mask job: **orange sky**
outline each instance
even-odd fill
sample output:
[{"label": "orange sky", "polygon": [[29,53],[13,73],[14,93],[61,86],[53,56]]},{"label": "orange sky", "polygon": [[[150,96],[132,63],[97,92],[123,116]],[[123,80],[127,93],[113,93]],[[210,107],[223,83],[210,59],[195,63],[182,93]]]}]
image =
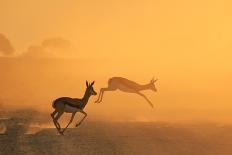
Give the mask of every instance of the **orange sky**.
[{"label": "orange sky", "polygon": [[[118,92],[106,94],[105,102],[98,106],[90,105],[89,111],[98,117],[97,110],[101,116],[117,117],[117,111],[127,116],[126,112],[134,114],[128,116],[133,119],[164,120],[200,119],[214,121],[230,121],[232,107],[231,103],[232,79],[231,43],[232,29],[232,2],[228,0],[197,0],[193,1],[179,0],[174,1],[170,0],[157,1],[149,0],[133,1],[121,0],[117,1],[101,0],[96,1],[90,0],[81,1],[69,0],[42,0],[38,1],[28,0],[0,0],[0,30],[11,42],[15,49],[15,55],[19,55],[24,52],[32,45],[40,45],[46,38],[59,37],[72,41],[72,48],[60,55],[66,59],[61,62],[54,60],[45,60],[41,62],[14,59],[1,62],[1,68],[7,77],[2,77],[3,85],[1,99],[11,102],[18,102],[23,100],[24,104],[40,103],[40,98],[43,98],[43,105],[47,104],[54,97],[61,95],[75,96],[77,91],[77,96],[82,94],[85,79],[96,79],[96,90],[106,85],[108,78],[112,76],[124,76],[141,83],[146,83],[153,75],[159,78],[157,84],[158,94],[147,92],[147,94],[158,108],[152,111],[148,105],[139,97]],[[34,75],[33,68],[29,65],[42,70],[37,80],[38,85],[33,85]],[[45,91],[46,84],[49,84],[49,79],[53,81],[51,89],[47,90],[50,94]],[[24,94],[20,95],[16,99],[11,96],[18,94],[17,90],[24,91]],[[30,99],[24,100],[29,92],[33,95]],[[60,83],[65,81],[61,77],[68,79],[60,86],[62,90],[58,91]],[[88,71],[80,67],[84,65],[88,67]],[[22,74],[17,78],[16,74]],[[70,61],[70,57],[75,59]],[[23,88],[20,84],[24,83]],[[49,75],[53,71],[53,75]]]}]

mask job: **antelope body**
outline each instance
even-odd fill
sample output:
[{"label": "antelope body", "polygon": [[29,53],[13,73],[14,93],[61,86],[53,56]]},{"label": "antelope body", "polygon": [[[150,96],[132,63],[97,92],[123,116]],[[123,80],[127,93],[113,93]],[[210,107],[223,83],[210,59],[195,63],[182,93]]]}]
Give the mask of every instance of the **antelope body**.
[{"label": "antelope body", "polygon": [[[54,124],[60,134],[63,134],[64,132],[70,124],[71,124],[76,113],[76,112],[80,112],[85,115],[84,116],[79,123],[76,124],[76,127],[80,125],[87,116],[87,113],[83,111],[88,102],[89,99],[91,95],[96,95],[98,94],[94,91],[93,86],[94,82],[93,81],[90,85],[86,80],[86,87],[87,87],[84,95],[83,98],[79,99],[80,98],[61,97],[53,101],[52,107],[55,109],[53,113],[51,113],[51,116]],[[62,130],[61,131],[61,127],[58,121],[58,120],[62,115],[64,112],[68,113],[72,113],[72,115],[70,120],[66,127]]]},{"label": "antelope body", "polygon": [[104,88],[101,88],[100,91],[97,101],[94,102],[99,103],[102,101],[103,95],[105,91],[111,91],[120,90],[124,92],[130,93],[134,93],[139,95],[143,97],[150,105],[153,109],[153,105],[151,101],[143,94],[139,91],[147,90],[149,89],[155,92],[157,91],[157,90],[154,83],[158,80],[156,79],[157,80],[152,79],[149,83],[145,84],[139,84],[135,82],[122,77],[113,77],[108,80],[108,87]]}]

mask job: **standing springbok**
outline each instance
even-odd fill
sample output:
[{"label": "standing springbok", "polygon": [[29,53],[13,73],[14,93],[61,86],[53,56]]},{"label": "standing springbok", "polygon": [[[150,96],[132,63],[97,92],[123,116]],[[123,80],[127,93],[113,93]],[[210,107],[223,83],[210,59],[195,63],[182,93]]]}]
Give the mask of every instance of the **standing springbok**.
[{"label": "standing springbok", "polygon": [[155,92],[157,91],[157,90],[154,83],[158,80],[156,79],[155,81],[154,78],[147,84],[142,85],[130,80],[126,79],[127,78],[117,77],[113,77],[108,80],[108,87],[106,88],[101,88],[100,91],[98,98],[95,102],[96,103],[100,103],[102,101],[103,95],[105,91],[114,91],[118,89],[124,92],[133,93],[135,93],[143,97],[150,105],[153,109],[153,105],[149,99],[143,94],[139,91],[146,90],[148,90],[149,89]]},{"label": "standing springbok", "polygon": [[[71,124],[76,113],[76,112],[80,112],[85,115],[84,116],[80,121],[80,122],[76,124],[76,127],[80,125],[86,117],[87,115],[87,113],[83,111],[88,102],[89,99],[91,95],[97,95],[97,94],[94,90],[93,86],[94,84],[94,80],[90,85],[87,80],[86,83],[86,87],[87,87],[84,95],[83,98],[80,99],[78,98],[62,97],[55,100],[54,100],[52,105],[55,110],[54,111],[51,115],[52,118],[55,126],[60,134],[63,134],[64,132],[70,124]],[[68,113],[72,113],[71,119],[70,120],[66,127],[61,132],[61,128],[59,123],[58,120],[64,112]]]}]

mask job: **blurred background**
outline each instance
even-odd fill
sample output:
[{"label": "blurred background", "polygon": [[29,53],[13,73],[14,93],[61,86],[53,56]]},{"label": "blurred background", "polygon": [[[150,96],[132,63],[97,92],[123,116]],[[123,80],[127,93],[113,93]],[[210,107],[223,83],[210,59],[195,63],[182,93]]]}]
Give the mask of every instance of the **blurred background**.
[{"label": "blurred background", "polygon": [[86,109],[90,120],[113,121],[139,121],[146,122],[161,121],[190,123],[195,122],[206,122],[231,123],[232,97],[232,66],[231,57],[232,13],[231,8],[232,2],[228,0],[200,0],[190,1],[178,0],[174,1],[168,0],[159,1],[145,0],[122,0],[114,1],[100,0],[96,1],[92,0],[55,0],[45,1],[23,0],[19,1],[11,0],[0,0],[0,82],[0,103],[6,110],[14,110],[26,108],[48,113],[52,112],[51,102],[60,96],[82,97],[85,90],[85,80],[95,81],[95,89],[98,93],[101,87],[106,87],[109,78],[115,76],[122,76],[142,84],[148,83],[153,77],[158,78],[156,85],[158,92],[154,93],[150,91],[143,92],[153,103],[156,108],[152,109],[144,99],[134,94],[129,94],[118,91],[105,93],[102,104],[95,104],[96,97],[92,97]]}]

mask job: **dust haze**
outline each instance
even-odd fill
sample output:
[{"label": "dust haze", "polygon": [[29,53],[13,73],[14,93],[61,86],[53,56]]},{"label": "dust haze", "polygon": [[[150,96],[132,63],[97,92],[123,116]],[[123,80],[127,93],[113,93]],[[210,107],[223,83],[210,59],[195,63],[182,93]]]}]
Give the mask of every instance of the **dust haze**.
[{"label": "dust haze", "polygon": [[[0,92],[0,99],[9,109],[14,108],[31,108],[41,112],[47,112],[48,114],[52,111],[51,106],[51,102],[56,98],[61,96],[78,97],[82,97],[84,93],[85,87],[84,80],[96,80],[95,90],[99,93],[99,88],[106,87],[109,77],[118,76],[126,77],[142,84],[146,84],[152,79],[153,75],[159,79],[156,84],[157,89],[157,93],[147,90],[142,92],[151,100],[154,105],[154,110],[151,109],[144,99],[137,95],[118,91],[105,93],[103,102],[99,104],[93,103],[97,98],[93,97],[87,106],[87,110],[90,113],[89,118],[96,120],[119,121],[143,121],[147,122],[154,121],[189,122],[202,122],[231,123],[230,116],[230,111],[231,107],[230,103],[231,99],[228,92],[231,84],[225,85],[225,81],[220,81],[219,77],[198,77],[197,73],[190,74],[191,76],[195,74],[195,78],[188,81],[189,75],[179,74],[174,74],[170,73],[166,70],[162,70],[158,67],[152,68],[149,63],[144,63],[145,67],[140,69],[134,62],[129,63],[125,66],[126,61],[117,61],[86,59],[69,59],[49,57],[44,58],[38,57],[17,56],[9,58],[1,58],[0,64],[0,68],[3,74],[0,78],[1,83]],[[212,86],[216,89],[207,89]],[[130,73],[131,69],[135,72]],[[194,81],[199,78],[202,80]],[[142,69],[147,68],[147,70]],[[140,74],[142,72],[145,74]]]},{"label": "dust haze", "polygon": [[[7,154],[159,154],[163,155],[172,154],[180,155],[190,154],[194,155],[205,154],[231,154],[231,147],[232,137],[231,132],[232,100],[231,96],[232,88],[231,38],[232,34],[231,9],[232,5],[231,1],[221,0],[207,1],[203,0],[187,1],[180,0],[174,1],[169,0],[157,1],[146,0],[142,1],[107,1],[103,0],[95,1],[91,0],[81,1],[51,0],[30,1],[26,0],[17,1],[1,0],[0,5],[0,131],[0,153]],[[51,104],[54,99],[64,96],[76,98],[81,98],[85,90],[85,81],[95,81],[94,90],[99,93],[100,88],[107,87],[108,79],[115,76],[124,77],[140,84],[147,84],[153,77],[159,79],[156,83],[157,93],[148,90],[142,91],[154,106],[153,110],[142,97],[132,93],[125,93],[117,90],[112,92],[105,92],[103,102],[95,103],[97,96],[90,99],[85,110],[88,115],[87,120],[77,129],[73,125],[80,120],[82,114],[77,114],[65,136],[58,135],[49,114],[53,111]],[[62,126],[66,125],[71,116],[65,114],[60,121]]]}]

